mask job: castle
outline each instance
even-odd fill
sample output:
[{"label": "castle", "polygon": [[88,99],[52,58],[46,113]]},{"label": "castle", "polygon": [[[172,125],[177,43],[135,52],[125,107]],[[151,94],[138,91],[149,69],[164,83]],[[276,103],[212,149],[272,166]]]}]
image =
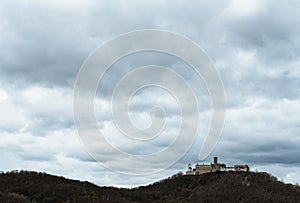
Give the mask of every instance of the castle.
[{"label": "castle", "polygon": [[188,170],[186,171],[186,175],[197,175],[205,173],[210,173],[218,171],[242,171],[249,172],[250,170],[249,166],[247,165],[236,165],[227,167],[226,164],[220,163],[218,163],[218,157],[214,157],[213,162],[214,163],[206,163],[198,164],[198,162],[195,166],[195,168],[192,168],[191,164],[188,164]]}]

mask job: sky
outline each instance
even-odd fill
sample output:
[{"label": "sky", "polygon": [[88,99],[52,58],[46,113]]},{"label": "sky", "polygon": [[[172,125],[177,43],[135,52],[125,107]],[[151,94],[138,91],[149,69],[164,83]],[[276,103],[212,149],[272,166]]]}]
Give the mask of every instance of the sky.
[{"label": "sky", "polygon": [[[0,136],[0,171],[27,170],[41,171],[70,178],[89,181],[101,185],[109,185],[127,187],[147,184],[186,170],[188,164],[202,161],[210,162],[213,156],[218,156],[220,161],[229,165],[245,163],[253,170],[269,172],[286,182],[300,183],[300,124],[300,57],[300,25],[299,2],[295,0],[283,1],[234,0],[207,1],[160,0],[150,1],[57,1],[15,1],[3,0],[0,4]],[[211,105],[205,84],[178,59],[162,53],[138,53],[128,57],[112,66],[103,79],[102,93],[95,98],[95,115],[100,129],[112,145],[127,153],[135,155],[154,153],[167,147],[176,137],[181,119],[177,99],[159,88],[144,89],[129,101],[129,117],[133,124],[140,128],[145,128],[151,124],[151,118],[147,113],[152,106],[159,105],[165,109],[165,133],[150,142],[134,143],[124,139],[116,130],[109,106],[111,92],[124,74],[133,68],[149,64],[157,64],[175,69],[193,88],[199,102],[200,125],[198,137],[192,147],[184,154],[174,149],[173,156],[181,157],[171,166],[151,175],[133,176],[120,174],[106,168],[91,157],[77,133],[73,116],[73,98],[76,75],[87,58],[97,47],[118,35],[140,29],[161,29],[180,34],[196,42],[208,55],[218,72],[223,82],[226,98],[226,115],[222,136],[213,152],[204,160],[199,160],[198,156],[204,134],[208,131],[211,118]],[[126,171],[133,168],[138,171],[146,168],[155,170],[162,163],[175,157],[161,157],[154,162],[137,165],[130,159],[124,159],[106,151],[99,161]],[[161,75],[175,89],[181,87],[167,75]],[[158,78],[155,74],[140,75],[141,78]],[[177,95],[182,95],[183,91],[177,91]],[[184,129],[186,134],[190,133],[189,129]]]}]

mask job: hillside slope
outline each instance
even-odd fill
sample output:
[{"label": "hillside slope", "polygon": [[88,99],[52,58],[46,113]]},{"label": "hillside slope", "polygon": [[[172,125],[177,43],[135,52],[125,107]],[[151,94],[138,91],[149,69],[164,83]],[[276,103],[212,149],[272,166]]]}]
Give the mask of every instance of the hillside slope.
[{"label": "hillside slope", "polygon": [[131,189],[121,189],[110,187],[99,187],[90,183],[71,180],[62,177],[54,176],[43,173],[20,171],[22,172],[15,172],[0,174],[0,202],[24,202],[28,203],[37,202],[107,202],[300,202],[300,187],[290,184],[285,184],[279,181],[274,177],[266,173],[228,172],[221,172],[208,174],[204,174],[199,176],[183,176],[178,174],[150,185]]}]

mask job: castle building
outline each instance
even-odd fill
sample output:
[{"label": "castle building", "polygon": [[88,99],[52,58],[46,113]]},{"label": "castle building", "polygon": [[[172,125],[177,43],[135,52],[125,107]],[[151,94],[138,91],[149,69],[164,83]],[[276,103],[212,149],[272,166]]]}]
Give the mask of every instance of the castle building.
[{"label": "castle building", "polygon": [[232,167],[227,167],[226,164],[220,163],[218,163],[218,158],[214,156],[213,163],[203,163],[199,164],[197,163],[193,169],[191,164],[188,165],[188,170],[186,171],[186,175],[197,175],[205,173],[212,173],[218,171],[242,171],[249,172],[250,170],[249,166],[247,165],[235,165]]}]

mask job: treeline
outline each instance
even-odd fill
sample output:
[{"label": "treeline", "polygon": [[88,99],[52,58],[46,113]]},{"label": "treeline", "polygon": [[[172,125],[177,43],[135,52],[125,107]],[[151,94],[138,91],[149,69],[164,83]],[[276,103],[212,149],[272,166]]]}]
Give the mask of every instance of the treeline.
[{"label": "treeline", "polygon": [[286,184],[277,180],[277,178],[267,173],[239,172],[220,172],[200,175],[198,176],[184,176],[181,172],[168,178],[149,185],[131,189],[121,189],[110,187],[100,187],[92,183],[66,179],[66,178],[41,173],[26,171],[13,171],[0,174],[0,202],[18,202],[31,203],[35,202],[39,203],[62,202],[123,202],[203,202],[300,202],[300,189],[298,185]]}]

